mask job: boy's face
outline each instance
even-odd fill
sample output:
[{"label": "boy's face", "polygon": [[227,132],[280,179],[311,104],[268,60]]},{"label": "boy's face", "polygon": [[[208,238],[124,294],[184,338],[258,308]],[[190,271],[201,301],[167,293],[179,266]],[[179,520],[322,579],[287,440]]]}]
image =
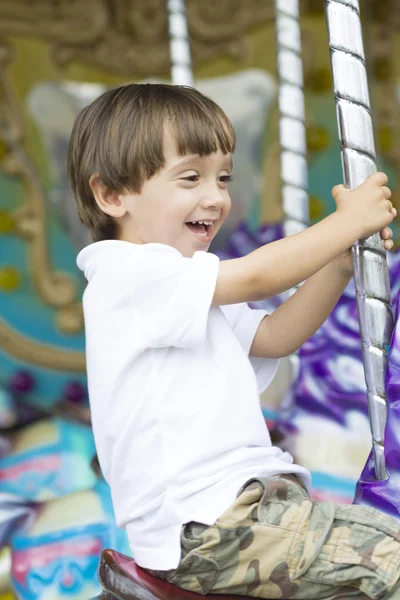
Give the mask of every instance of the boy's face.
[{"label": "boy's face", "polygon": [[220,151],[207,156],[189,155],[179,156],[173,135],[166,129],[164,136],[164,146],[165,166],[157,173],[144,183],[139,194],[127,192],[119,196],[127,211],[120,221],[121,234],[120,239],[136,243],[160,243],[175,247],[184,257],[192,257],[195,251],[206,251],[228,214],[231,206],[228,185],[232,168],[231,154],[224,154]]}]

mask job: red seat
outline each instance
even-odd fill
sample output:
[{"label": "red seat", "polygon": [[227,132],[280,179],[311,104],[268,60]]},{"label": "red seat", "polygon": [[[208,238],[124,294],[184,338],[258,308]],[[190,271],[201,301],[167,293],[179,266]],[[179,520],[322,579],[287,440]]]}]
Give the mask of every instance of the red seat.
[{"label": "red seat", "polygon": [[104,600],[200,600],[204,598],[210,598],[216,600],[251,600],[250,598],[239,596],[214,595],[204,596],[182,590],[167,582],[157,579],[144,570],[137,566],[133,559],[112,550],[107,549],[102,552],[99,568],[99,579],[104,591],[98,598]]}]

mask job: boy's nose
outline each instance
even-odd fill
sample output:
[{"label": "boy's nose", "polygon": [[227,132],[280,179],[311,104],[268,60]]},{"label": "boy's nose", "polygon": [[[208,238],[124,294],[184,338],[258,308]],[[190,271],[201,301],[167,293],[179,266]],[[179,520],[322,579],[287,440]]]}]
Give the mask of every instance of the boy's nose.
[{"label": "boy's nose", "polygon": [[201,202],[203,207],[208,209],[212,208],[219,209],[223,207],[226,203],[226,198],[218,191],[212,192],[214,193],[209,193],[203,197]]}]

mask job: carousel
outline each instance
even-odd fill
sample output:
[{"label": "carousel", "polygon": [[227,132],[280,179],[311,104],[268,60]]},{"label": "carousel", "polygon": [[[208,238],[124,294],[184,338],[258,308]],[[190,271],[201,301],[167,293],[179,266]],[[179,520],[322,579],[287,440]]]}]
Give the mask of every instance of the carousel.
[{"label": "carousel", "polygon": [[[81,301],[84,285],[75,264],[76,253],[90,241],[78,220],[66,176],[66,154],[73,121],[81,109],[106,90],[128,81],[164,81],[195,87],[222,106],[235,127],[238,141],[235,163],[238,175],[232,189],[234,206],[226,228],[210,248],[222,259],[239,257],[271,241],[299,232],[330,212],[330,187],[342,177],[348,188],[356,187],[380,167],[390,174],[396,207],[395,181],[400,158],[396,137],[400,97],[394,61],[400,13],[394,1],[372,0],[227,0],[217,3],[212,0],[73,0],[29,2],[25,0],[2,0],[0,10],[0,600],[154,600],[202,598],[152,577],[133,562],[125,533],[115,523],[110,491],[99,467],[91,427],[85,372],[85,345]],[[396,249],[388,256],[379,235],[357,242],[352,249],[354,279],[321,329],[296,354],[283,361],[276,380],[260,402],[273,440],[313,473],[314,498],[370,505],[400,520],[400,327],[397,316],[400,281],[400,252]],[[285,294],[254,305],[273,311],[287,298]],[[375,95],[371,111],[369,84]]]}]

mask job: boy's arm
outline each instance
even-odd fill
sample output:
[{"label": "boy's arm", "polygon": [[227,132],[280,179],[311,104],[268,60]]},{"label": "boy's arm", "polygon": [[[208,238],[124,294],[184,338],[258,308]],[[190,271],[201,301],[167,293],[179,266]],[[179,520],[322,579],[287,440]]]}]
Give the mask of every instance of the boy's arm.
[{"label": "boy's arm", "polygon": [[393,219],[395,212],[389,199],[392,192],[386,187],[387,177],[382,173],[375,173],[363,184],[350,192],[342,186],[336,186],[332,192],[337,204],[336,212],[300,233],[266,245],[241,258],[221,262],[212,305],[222,305],[261,300],[275,295],[291,288],[312,276],[345,251],[358,239],[365,238],[386,227]]},{"label": "boy's arm", "polygon": [[334,260],[306,281],[303,286],[271,315],[264,318],[261,323],[254,338],[250,352],[251,356],[270,358],[280,358],[294,352],[312,336],[324,322],[333,309],[351,278],[351,273],[347,272],[341,267],[340,260]]},{"label": "boy's arm", "polygon": [[352,245],[357,239],[354,223],[344,223],[336,212],[322,221],[302,232],[266,245],[261,247],[242,258],[224,261],[220,262],[220,268],[213,300],[214,305],[236,304],[240,302],[259,301],[279,294],[306,280],[317,272]]}]

